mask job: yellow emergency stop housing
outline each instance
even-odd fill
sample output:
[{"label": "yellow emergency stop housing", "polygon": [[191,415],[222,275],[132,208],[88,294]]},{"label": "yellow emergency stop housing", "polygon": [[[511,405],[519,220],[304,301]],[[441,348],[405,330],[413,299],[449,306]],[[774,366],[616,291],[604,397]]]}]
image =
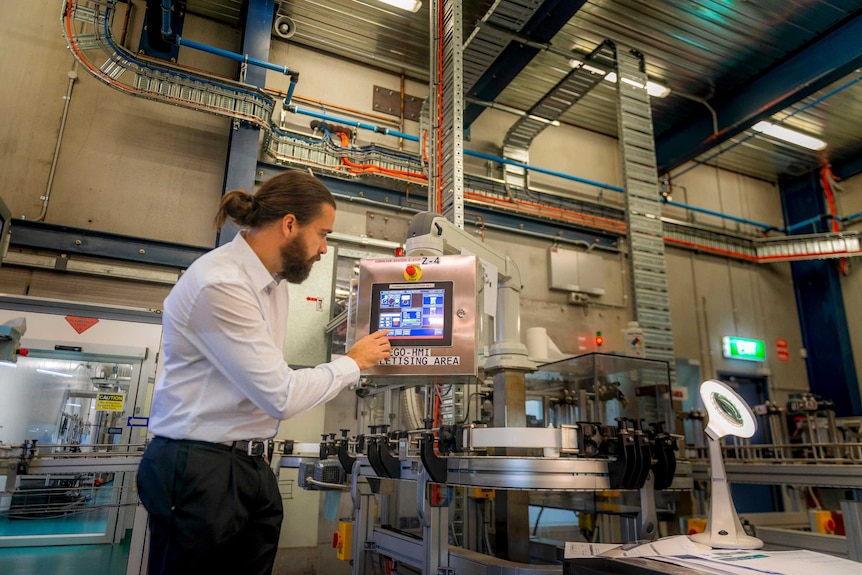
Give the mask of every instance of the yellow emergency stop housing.
[{"label": "yellow emergency stop housing", "polygon": [[352,541],[352,523],[344,521],[339,521],[338,530],[335,534],[333,542],[333,546],[336,550],[336,557],[340,560],[350,560]]},{"label": "yellow emergency stop housing", "polygon": [[403,274],[404,279],[408,281],[418,281],[422,276],[422,270],[419,264],[415,263],[409,263],[405,268]]}]

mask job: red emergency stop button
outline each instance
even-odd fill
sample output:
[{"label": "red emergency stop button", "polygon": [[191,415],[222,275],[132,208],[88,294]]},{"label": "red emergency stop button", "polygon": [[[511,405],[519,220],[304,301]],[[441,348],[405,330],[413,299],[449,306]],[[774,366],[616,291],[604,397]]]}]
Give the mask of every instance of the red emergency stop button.
[{"label": "red emergency stop button", "polygon": [[404,278],[409,281],[416,281],[420,279],[422,275],[422,270],[418,264],[408,264],[404,270]]}]

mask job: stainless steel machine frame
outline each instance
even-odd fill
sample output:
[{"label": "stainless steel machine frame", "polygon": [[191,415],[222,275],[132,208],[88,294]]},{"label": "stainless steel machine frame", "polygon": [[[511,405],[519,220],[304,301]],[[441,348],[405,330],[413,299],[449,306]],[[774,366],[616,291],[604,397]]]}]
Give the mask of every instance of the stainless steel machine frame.
[{"label": "stainless steel machine frame", "polygon": [[416,383],[415,376],[447,377],[450,382],[452,376],[477,377],[479,366],[477,352],[478,331],[482,318],[481,287],[478,283],[479,269],[476,256],[447,256],[423,256],[360,261],[360,274],[357,307],[356,340],[380,328],[378,324],[371,325],[372,319],[379,317],[381,292],[390,291],[419,294],[421,290],[434,290],[446,293],[446,302],[442,317],[447,338],[440,337],[438,341],[421,341],[416,345],[411,345],[409,339],[399,337],[397,329],[391,329],[392,357],[364,372],[376,381],[385,381],[395,378],[403,381],[406,376]]}]

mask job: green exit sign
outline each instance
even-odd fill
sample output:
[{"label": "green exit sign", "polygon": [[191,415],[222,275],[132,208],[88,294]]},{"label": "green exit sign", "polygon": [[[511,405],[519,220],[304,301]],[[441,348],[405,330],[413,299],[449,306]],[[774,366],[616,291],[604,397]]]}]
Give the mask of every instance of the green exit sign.
[{"label": "green exit sign", "polygon": [[761,340],[744,338],[729,336],[722,337],[723,351],[723,356],[726,358],[761,362],[766,360],[765,342]]}]

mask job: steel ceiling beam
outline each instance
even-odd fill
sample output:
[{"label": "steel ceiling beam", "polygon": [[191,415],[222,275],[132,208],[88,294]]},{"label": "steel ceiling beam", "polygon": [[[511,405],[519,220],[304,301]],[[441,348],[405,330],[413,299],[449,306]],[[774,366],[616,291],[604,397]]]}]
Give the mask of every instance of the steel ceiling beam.
[{"label": "steel ceiling beam", "polygon": [[660,173],[666,173],[729,139],[758,122],[837,81],[862,65],[862,11],[859,11],[753,80],[722,102],[712,104],[718,119],[718,131],[713,134],[712,117],[705,111],[692,121],[686,120],[682,125],[667,131],[656,138],[656,150]]},{"label": "steel ceiling beam", "polygon": [[[478,80],[466,96],[493,102],[511,82],[532,60],[541,50],[537,47],[512,41],[502,52]],[[537,43],[548,43],[586,2],[586,0],[547,0],[518,33]],[[485,107],[475,104],[469,104],[465,107],[464,124],[465,130],[484,111]]]},{"label": "steel ceiling beam", "polygon": [[832,166],[834,175],[843,180],[845,180],[858,174],[862,173],[862,150],[858,150],[853,156],[838,162],[833,162]]}]

